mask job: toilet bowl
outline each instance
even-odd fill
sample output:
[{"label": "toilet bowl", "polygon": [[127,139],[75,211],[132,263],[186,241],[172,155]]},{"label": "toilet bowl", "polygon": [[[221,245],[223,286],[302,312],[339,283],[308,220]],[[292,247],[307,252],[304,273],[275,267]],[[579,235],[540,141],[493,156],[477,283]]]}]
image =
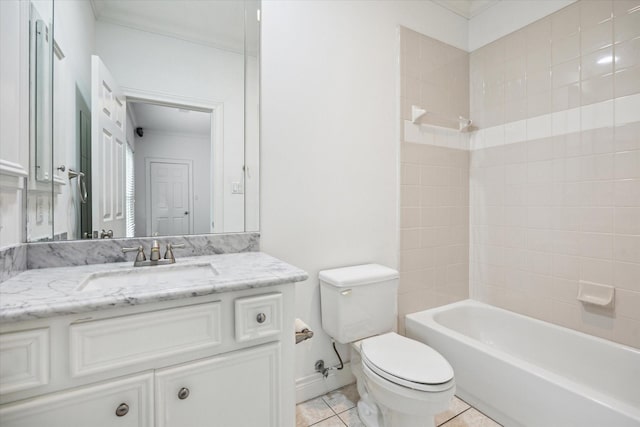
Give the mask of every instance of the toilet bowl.
[{"label": "toilet bowl", "polygon": [[324,330],[336,341],[343,344],[351,344],[351,367],[357,381],[357,387],[361,398],[357,405],[360,418],[367,427],[421,427],[434,425],[434,415],[447,409],[455,390],[454,374],[450,364],[437,352],[424,344],[399,335],[394,332],[397,315],[397,299],[398,273],[394,270],[377,264],[368,264],[322,271],[319,275],[321,292],[322,325]]},{"label": "toilet bowl", "polygon": [[352,346],[352,356],[351,363],[362,402],[358,404],[358,412],[361,419],[367,427],[422,427],[434,425],[434,416],[447,409],[455,391],[455,382],[451,366],[439,353],[424,344],[393,333],[388,333],[359,341]]}]

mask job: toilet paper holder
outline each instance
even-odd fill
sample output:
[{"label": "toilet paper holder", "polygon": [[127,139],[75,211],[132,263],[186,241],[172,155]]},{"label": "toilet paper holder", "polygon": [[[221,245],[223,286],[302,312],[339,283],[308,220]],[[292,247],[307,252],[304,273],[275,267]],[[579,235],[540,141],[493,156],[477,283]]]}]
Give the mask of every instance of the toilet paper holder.
[{"label": "toilet paper holder", "polygon": [[295,339],[297,344],[308,339],[312,338],[314,334],[312,330],[310,330],[309,326],[305,323],[299,319],[295,319]]},{"label": "toilet paper holder", "polygon": [[296,332],[295,337],[296,335],[296,344],[297,344],[305,340],[312,338],[314,334],[313,331],[307,329],[300,332]]}]

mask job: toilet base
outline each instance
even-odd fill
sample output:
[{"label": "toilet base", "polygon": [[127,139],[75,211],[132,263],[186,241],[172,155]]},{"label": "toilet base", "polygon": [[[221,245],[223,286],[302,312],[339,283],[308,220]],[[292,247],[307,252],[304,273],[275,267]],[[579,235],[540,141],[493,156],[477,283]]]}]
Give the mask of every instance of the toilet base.
[{"label": "toilet base", "polygon": [[386,380],[379,377],[362,363],[361,357],[358,346],[353,345],[351,355],[351,366],[356,379],[357,388],[361,398],[357,405],[358,414],[365,427],[430,427],[435,426],[434,416],[447,409],[455,391],[455,386],[453,382],[450,389],[440,392],[433,393],[416,391],[390,383]]},{"label": "toilet base", "polygon": [[378,427],[391,426],[395,427],[399,426],[404,427],[435,427],[434,416],[418,416],[400,413],[387,410],[382,413],[377,405],[372,405],[361,400],[357,403],[357,410],[359,418],[366,427]]},{"label": "toilet base", "polygon": [[367,427],[379,427],[381,415],[376,405],[368,403],[362,399],[357,402],[357,409],[358,415],[363,424]]},{"label": "toilet base", "polygon": [[435,427],[435,423],[434,416],[417,416],[406,414],[402,414],[395,412],[389,415],[390,421],[387,425],[391,426],[414,427]]}]

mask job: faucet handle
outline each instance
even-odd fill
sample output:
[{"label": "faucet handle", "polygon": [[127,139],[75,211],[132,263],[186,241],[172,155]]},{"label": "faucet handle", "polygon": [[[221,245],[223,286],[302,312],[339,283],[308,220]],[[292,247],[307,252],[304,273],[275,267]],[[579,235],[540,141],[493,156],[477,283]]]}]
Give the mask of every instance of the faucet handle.
[{"label": "faucet handle", "polygon": [[146,261],[146,256],[144,252],[144,249],[142,245],[138,246],[139,247],[123,248],[121,249],[123,253],[131,252],[133,251],[137,251],[136,262]]},{"label": "faucet handle", "polygon": [[167,243],[167,247],[166,251],[164,255],[164,259],[168,259],[172,261],[170,262],[175,262],[175,259],[172,248],[185,248],[185,244],[177,244]]}]

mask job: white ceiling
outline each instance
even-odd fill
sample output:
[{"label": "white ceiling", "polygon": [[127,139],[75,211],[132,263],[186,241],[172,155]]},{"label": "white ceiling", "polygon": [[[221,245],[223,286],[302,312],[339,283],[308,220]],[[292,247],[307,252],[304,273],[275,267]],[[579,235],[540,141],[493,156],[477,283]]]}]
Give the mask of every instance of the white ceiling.
[{"label": "white ceiling", "polygon": [[142,127],[144,131],[152,131],[179,134],[188,134],[196,136],[210,136],[211,114],[206,112],[192,111],[187,111],[172,107],[136,102],[129,102],[126,106],[130,109],[134,119],[136,127]]},{"label": "white ceiling", "polygon": [[431,0],[436,3],[461,16],[467,19],[471,19],[481,13],[503,0]]},{"label": "white ceiling", "polygon": [[[142,30],[166,35],[190,41],[201,43],[228,50],[242,52],[244,48],[244,13],[245,2],[234,0],[91,0],[96,20],[110,22]],[[246,3],[248,9],[247,17],[255,17],[258,2],[251,1]],[[258,41],[247,39],[248,46],[253,46]]]}]

